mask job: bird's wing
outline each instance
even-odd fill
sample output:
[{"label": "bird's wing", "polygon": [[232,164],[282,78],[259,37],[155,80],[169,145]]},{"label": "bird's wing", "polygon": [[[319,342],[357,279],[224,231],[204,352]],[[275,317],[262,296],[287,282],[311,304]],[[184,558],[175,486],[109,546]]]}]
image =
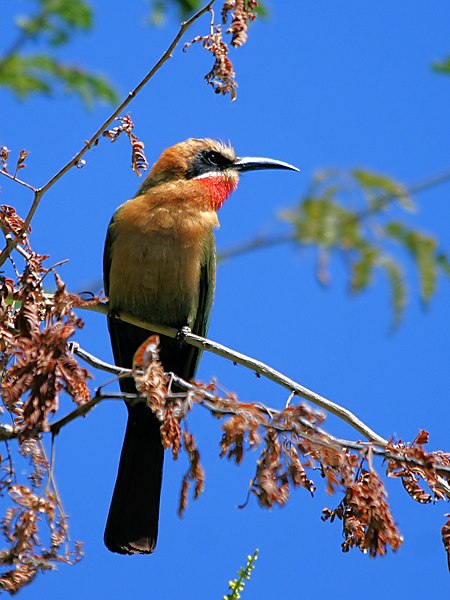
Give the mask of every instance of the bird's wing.
[{"label": "bird's wing", "polygon": [[111,253],[114,235],[112,232],[111,226],[114,222],[116,213],[115,212],[108,226],[104,249],[103,260],[103,274],[104,290],[106,295],[109,295],[109,290],[111,262]]},{"label": "bird's wing", "polygon": [[[214,232],[211,229],[205,242],[205,251],[200,271],[199,288],[199,293],[196,313],[192,323],[190,326],[193,333],[201,336],[205,336],[208,328],[213,302],[215,290],[216,276],[216,252]],[[202,353],[200,349],[191,346],[191,372],[190,377],[193,377],[197,369]]]}]

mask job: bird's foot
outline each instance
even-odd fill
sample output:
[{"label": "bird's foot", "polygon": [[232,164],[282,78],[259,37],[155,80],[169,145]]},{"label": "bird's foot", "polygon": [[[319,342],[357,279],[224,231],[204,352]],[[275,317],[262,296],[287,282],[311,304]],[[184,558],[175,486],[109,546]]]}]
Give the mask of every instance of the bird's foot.
[{"label": "bird's foot", "polygon": [[191,328],[187,326],[184,326],[179,330],[177,334],[176,339],[180,347],[185,345],[186,341],[187,335],[191,334]]}]

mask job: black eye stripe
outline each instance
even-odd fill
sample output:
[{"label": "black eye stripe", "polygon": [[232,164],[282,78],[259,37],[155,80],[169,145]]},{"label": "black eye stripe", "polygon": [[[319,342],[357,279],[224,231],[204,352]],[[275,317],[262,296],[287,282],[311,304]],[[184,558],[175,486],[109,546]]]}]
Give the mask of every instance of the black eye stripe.
[{"label": "black eye stripe", "polygon": [[212,150],[203,150],[196,155],[186,172],[186,178],[192,178],[214,171],[225,170],[233,165],[233,161],[220,153],[220,152]]},{"label": "black eye stripe", "polygon": [[230,164],[230,161],[218,152],[214,151],[207,151],[202,154],[202,158],[204,162],[212,166],[220,167],[224,168]]}]

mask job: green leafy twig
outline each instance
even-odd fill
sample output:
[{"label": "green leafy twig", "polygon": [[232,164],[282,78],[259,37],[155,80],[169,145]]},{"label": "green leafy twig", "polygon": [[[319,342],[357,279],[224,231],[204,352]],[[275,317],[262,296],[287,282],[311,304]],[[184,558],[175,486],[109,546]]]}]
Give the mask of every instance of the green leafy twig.
[{"label": "green leafy twig", "polygon": [[387,211],[395,205],[404,211],[414,211],[412,195],[450,181],[450,171],[420,181],[409,186],[404,186],[384,175],[361,169],[354,169],[348,173],[329,169],[318,173],[307,191],[294,208],[284,211],[280,217],[290,228],[280,234],[257,237],[243,244],[232,247],[219,254],[219,259],[225,259],[262,248],[289,243],[293,243],[303,247],[311,247],[317,250],[317,278],[321,284],[327,284],[330,278],[329,273],[330,258],[337,254],[349,268],[349,289],[354,294],[362,292],[373,283],[377,271],[386,276],[390,289],[393,328],[397,326],[403,317],[407,296],[405,269],[397,257],[399,247],[408,253],[418,273],[420,298],[425,307],[436,291],[438,273],[450,276],[450,261],[448,256],[438,248],[438,244],[432,235],[415,229],[387,215]]},{"label": "green leafy twig", "polygon": [[63,93],[77,93],[88,107],[96,100],[102,100],[112,104],[117,101],[116,93],[104,77],[89,72],[77,65],[69,65],[49,53],[22,54],[23,48],[31,41],[41,40],[51,48],[67,43],[77,31],[87,31],[91,29],[93,20],[91,7],[83,0],[73,0],[69,3],[65,0],[39,0],[40,9],[35,16],[20,18],[17,23],[19,30],[18,36],[0,58],[0,86],[7,88],[21,99],[37,93],[50,95],[62,87]]},{"label": "green leafy twig", "polygon": [[117,100],[116,93],[104,77],[89,72],[78,66],[64,63],[46,54],[35,54],[28,56],[16,54],[3,64],[0,75],[0,85],[7,87],[20,99],[24,99],[30,95],[36,93],[51,95],[60,89],[64,93],[74,93],[78,95],[87,107],[91,107],[95,100],[101,100],[111,104]]},{"label": "green leafy twig", "polygon": [[253,554],[247,556],[247,562],[245,568],[240,568],[238,572],[238,576],[236,579],[229,581],[229,593],[223,596],[223,600],[237,600],[241,598],[241,594],[240,593],[244,590],[245,582],[250,580],[252,572],[255,566],[255,563],[258,557],[259,550],[257,548]]}]

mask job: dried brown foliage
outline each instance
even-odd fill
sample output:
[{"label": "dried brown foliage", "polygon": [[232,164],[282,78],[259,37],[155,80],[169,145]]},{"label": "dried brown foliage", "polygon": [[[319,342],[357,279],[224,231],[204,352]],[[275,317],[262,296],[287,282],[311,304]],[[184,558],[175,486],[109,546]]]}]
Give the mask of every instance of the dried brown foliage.
[{"label": "dried brown foliage", "polygon": [[[385,554],[387,546],[396,550],[401,542],[401,537],[396,527],[387,502],[387,496],[381,481],[375,471],[363,471],[360,466],[365,459],[365,453],[351,452],[319,428],[325,418],[322,412],[315,411],[303,403],[273,412],[262,405],[241,403],[234,394],[221,393],[214,383],[208,385],[194,383],[185,394],[168,391],[164,400],[163,391],[156,393],[163,375],[161,370],[155,382],[154,375],[144,375],[144,380],[152,382],[145,393],[153,400],[149,403],[162,421],[163,437],[176,457],[183,443],[190,462],[190,469],[183,479],[179,511],[181,515],[186,507],[190,480],[196,482],[195,498],[203,491],[204,474],[201,468],[195,439],[185,428],[185,419],[193,403],[202,405],[218,417],[227,419],[222,426],[221,455],[241,464],[247,450],[259,448],[256,471],[249,488],[262,507],[271,508],[275,505],[285,505],[294,487],[304,487],[313,495],[316,485],[307,472],[319,472],[326,481],[326,488],[329,493],[343,492],[344,496],[337,510],[324,509],[324,518],[333,520],[337,517],[342,520],[346,539],[343,545],[343,551],[357,547],[373,556]],[[145,373],[151,373],[160,368],[157,358],[157,338],[147,340],[146,353],[152,360],[143,360],[141,351],[135,366]],[[182,434],[180,422],[184,419]],[[178,421],[177,427],[173,423],[174,419]]]},{"label": "dried brown foliage", "polygon": [[179,508],[178,514],[182,515],[187,504],[187,498],[191,483],[195,481],[194,498],[198,498],[203,490],[204,473],[200,463],[200,456],[194,438],[187,429],[185,418],[191,407],[191,399],[189,395],[172,391],[172,381],[164,372],[162,365],[159,360],[159,336],[150,336],[136,351],[133,362],[133,374],[138,392],[145,397],[147,403],[161,423],[161,437],[164,448],[171,449],[174,460],[176,460],[182,447],[185,451],[189,462],[188,470],[183,477],[180,495]]},{"label": "dried brown foliage", "polygon": [[1,387],[4,404],[14,418],[15,425],[22,430],[24,434],[49,430],[48,417],[58,409],[60,392],[64,390],[78,405],[89,401],[90,393],[87,384],[88,372],[79,366],[68,345],[69,340],[82,325],[82,321],[74,313],[64,285],[60,278],[55,274],[57,290],[51,303],[46,301],[42,288],[43,277],[50,271],[42,266],[45,257],[31,254],[12,296],[18,308],[11,304],[2,306],[4,318],[0,320],[1,349],[5,366]]},{"label": "dried brown foliage", "polygon": [[182,479],[178,512],[179,516],[182,516],[187,505],[187,496],[192,483],[195,483],[194,492],[194,499],[197,499],[203,491],[204,487],[205,474],[200,462],[200,455],[196,445],[195,438],[185,429],[183,433],[183,445],[188,457],[189,463],[189,469],[184,475]]},{"label": "dried brown foliage", "polygon": [[[201,43],[204,48],[214,56],[214,63],[212,69],[206,74],[205,79],[217,94],[230,94],[231,100],[235,101],[237,87],[236,76],[233,65],[230,59],[228,46],[224,38],[221,24],[214,24],[214,12],[210,8],[211,16],[210,33],[206,35],[198,35],[191,41],[185,44],[184,48],[185,52],[192,44]],[[239,47],[245,44],[247,40],[248,23],[256,18],[257,0],[226,0],[223,6],[221,15],[224,26],[230,18],[231,24],[225,32],[231,36],[231,46]]]},{"label": "dried brown foliage", "polygon": [[[445,498],[446,494],[442,486],[443,479],[450,480],[449,474],[440,474],[439,467],[450,467],[450,454],[439,451],[429,453],[424,450],[423,446],[428,440],[428,432],[420,432],[419,436],[410,445],[400,442],[390,445],[389,449],[398,459],[390,458],[387,464],[387,476],[394,478],[400,478],[405,489],[415,501],[424,504]],[[432,494],[427,493],[419,484],[419,480],[425,482],[431,490]]]},{"label": "dried brown foliage", "polygon": [[[204,473],[200,465],[197,447],[194,437],[186,429],[186,417],[193,404],[200,404],[217,417],[226,419],[223,424],[220,455],[240,464],[249,450],[258,450],[258,456],[255,474],[250,483],[249,489],[262,507],[271,508],[275,505],[284,506],[295,487],[302,487],[314,494],[316,485],[310,474],[319,473],[326,481],[325,488],[329,494],[343,493],[343,497],[337,508],[323,510],[323,520],[341,520],[345,539],[342,545],[344,553],[355,547],[373,557],[386,554],[388,548],[396,551],[402,543],[402,538],[391,512],[383,483],[373,466],[375,454],[386,457],[388,476],[401,478],[407,491],[419,502],[429,502],[429,497],[415,485],[417,476],[423,478],[432,490],[435,500],[443,498],[448,490],[450,455],[439,451],[427,454],[421,445],[429,440],[427,433],[422,431],[411,445],[389,443],[382,447],[365,443],[351,443],[351,449],[321,428],[325,415],[304,404],[288,406],[283,410],[274,410],[257,403],[241,403],[234,394],[221,392],[215,383],[205,384],[194,382],[185,385],[185,393],[171,391],[173,380],[180,389],[184,386],[173,376],[168,383],[165,401],[161,390],[151,404],[162,420],[163,439],[176,458],[181,448],[186,449],[191,467],[183,478],[179,510],[181,515],[185,509],[190,482],[195,481],[195,499],[204,488]],[[152,361],[157,361],[157,339],[148,340]],[[442,529],[443,541],[448,552],[450,545],[449,524]],[[162,370],[158,377],[156,387],[162,375]],[[363,469],[366,460],[369,468]]]},{"label": "dried brown foliage", "polygon": [[[5,146],[0,146],[0,169],[3,169],[4,172],[8,173],[8,168],[7,161],[11,152],[10,149]],[[24,149],[20,151],[19,156],[17,160],[13,177],[16,177],[19,170],[26,168],[25,160],[30,153]]]},{"label": "dried brown foliage", "polygon": [[0,523],[0,531],[6,542],[6,547],[0,550],[0,589],[13,594],[32,581],[38,573],[53,569],[57,563],[72,564],[80,559],[82,555],[81,544],[75,543],[73,552],[68,549],[68,530],[67,521],[51,479],[51,470],[40,442],[29,439],[21,446],[22,455],[28,457],[32,466],[29,478],[32,486],[9,481],[7,492],[11,503]]},{"label": "dried brown foliage", "polygon": [[[72,309],[89,302],[67,292],[64,284],[54,270],[43,265],[47,257],[33,253],[28,238],[29,228],[24,230],[24,222],[11,206],[0,206],[0,228],[7,239],[19,235],[20,241],[14,262],[11,258],[11,277],[0,276],[0,361],[3,410],[8,412],[15,428],[18,448],[14,461],[8,448],[5,457],[0,455],[0,489],[9,499],[9,506],[1,520],[0,531],[6,543],[0,550],[0,589],[14,593],[33,580],[38,573],[55,568],[56,563],[77,561],[81,555],[81,548],[77,543],[73,552],[69,550],[67,523],[53,480],[52,467],[46,457],[42,443],[38,440],[39,434],[50,429],[49,418],[57,411],[61,393],[65,393],[80,406],[91,398],[87,385],[88,372],[78,364],[71,351],[69,341],[82,324]],[[56,290],[51,300],[44,290],[44,280],[53,271]],[[22,470],[17,465],[27,460],[28,481],[20,482]],[[23,168],[26,153],[22,153],[17,168]],[[20,270],[19,261],[23,263]]]},{"label": "dried brown foliage", "polygon": [[447,561],[449,572],[450,570],[450,514],[445,514],[444,516],[448,519],[442,528],[441,532],[442,536],[442,539],[447,556]]},{"label": "dried brown foliage", "polygon": [[7,167],[7,161],[9,157],[10,151],[10,149],[5,146],[1,146],[0,149],[0,168],[4,170],[6,172],[8,172]]},{"label": "dried brown foliage", "polygon": [[29,154],[29,152],[24,149],[20,151],[19,157],[17,161],[15,170],[14,177],[17,175],[18,171],[25,168],[26,166],[25,161]]},{"label": "dried brown foliage", "polygon": [[231,24],[225,33],[232,34],[232,39],[231,44],[236,47],[242,46],[247,40],[248,23],[256,18],[256,13],[255,11],[258,6],[258,0],[226,0],[222,10],[222,23],[226,24],[230,13],[231,15]]},{"label": "dried brown foliage", "polygon": [[328,519],[332,521],[336,518],[342,520],[345,539],[341,549],[345,552],[354,547],[359,548],[362,552],[367,553],[372,557],[386,554],[388,546],[396,552],[403,540],[393,519],[387,500],[387,494],[383,484],[376,472],[361,470],[356,480],[347,486],[345,496],[336,510],[323,509],[323,521]]},{"label": "dried brown foliage", "polygon": [[236,100],[236,92],[237,88],[236,75],[231,61],[228,56],[229,52],[227,44],[223,39],[222,29],[220,25],[213,25],[210,35],[197,36],[190,42],[186,43],[184,49],[186,50],[191,45],[197,43],[201,43],[204,48],[213,54],[215,61],[211,70],[205,75],[205,79],[209,85],[211,85],[216,93],[224,95],[229,93],[232,101]]},{"label": "dried brown foliage", "polygon": [[123,132],[127,135],[131,145],[132,151],[131,162],[132,170],[140,177],[148,167],[148,163],[144,151],[144,143],[138,139],[136,135],[133,133],[134,125],[129,114],[122,117],[118,117],[117,119],[121,124],[109,130],[103,131],[103,136],[108,138],[114,143]]},{"label": "dried brown foliage", "polygon": [[28,235],[31,231],[31,226],[24,230],[24,220],[18,215],[13,207],[6,205],[0,205],[0,227],[4,235],[7,236],[13,234],[16,236],[20,235],[19,242],[23,244],[30,250],[28,239]]}]

